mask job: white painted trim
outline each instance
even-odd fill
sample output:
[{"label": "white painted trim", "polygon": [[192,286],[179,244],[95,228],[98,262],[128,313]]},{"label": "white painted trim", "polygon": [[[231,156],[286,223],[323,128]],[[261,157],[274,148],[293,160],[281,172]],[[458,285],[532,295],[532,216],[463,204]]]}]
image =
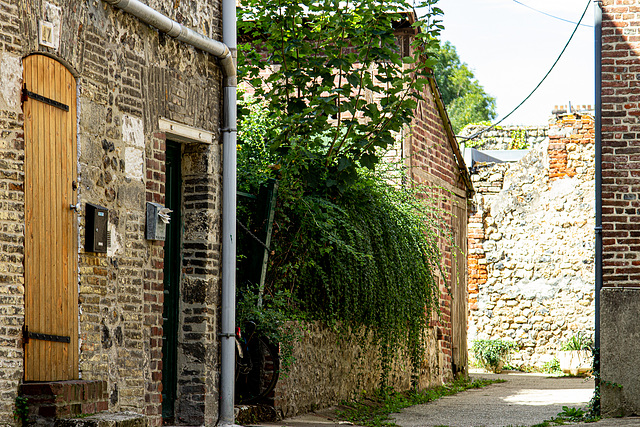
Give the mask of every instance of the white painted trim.
[{"label": "white painted trim", "polygon": [[205,130],[196,128],[163,118],[159,118],[159,127],[160,131],[165,132],[170,139],[180,142],[187,143],[201,143],[212,144],[214,137],[213,133]]}]

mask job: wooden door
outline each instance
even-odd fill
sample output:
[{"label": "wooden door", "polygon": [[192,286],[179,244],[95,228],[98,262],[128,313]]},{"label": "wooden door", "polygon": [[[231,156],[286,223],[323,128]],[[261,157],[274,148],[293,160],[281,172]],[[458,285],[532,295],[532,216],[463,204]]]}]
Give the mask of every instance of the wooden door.
[{"label": "wooden door", "polygon": [[467,312],[468,308],[467,285],[467,226],[468,222],[466,204],[466,200],[459,198],[453,208],[455,216],[452,222],[455,244],[453,251],[451,275],[452,305],[451,311],[452,333],[452,369],[454,376],[462,375],[466,376],[468,372],[467,325],[468,319]]},{"label": "wooden door", "polygon": [[52,381],[78,379],[77,216],[73,208],[76,203],[76,85],[74,77],[63,65],[51,58],[41,55],[30,55],[23,60],[24,76],[23,108],[24,114],[25,160],[25,337],[25,381]]}]

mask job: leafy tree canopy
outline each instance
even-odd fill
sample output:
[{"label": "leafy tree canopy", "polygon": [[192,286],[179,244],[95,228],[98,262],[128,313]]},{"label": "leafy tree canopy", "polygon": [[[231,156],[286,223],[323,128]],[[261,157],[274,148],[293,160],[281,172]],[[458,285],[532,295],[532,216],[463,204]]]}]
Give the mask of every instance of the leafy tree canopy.
[{"label": "leafy tree canopy", "polygon": [[482,86],[476,79],[473,72],[469,69],[466,63],[462,62],[455,48],[449,41],[439,44],[434,52],[436,62],[433,66],[433,70],[455,133],[460,132],[467,124],[490,121],[496,117],[496,111],[495,98],[487,94]]},{"label": "leafy tree canopy", "polygon": [[[425,18],[412,24],[408,18],[413,5],[408,1],[339,0],[244,0],[239,11],[239,29],[245,42],[239,49],[239,71],[241,78],[251,86],[253,94],[266,108],[267,121],[275,125],[267,134],[271,150],[278,152],[286,168],[299,176],[308,191],[321,194],[337,189],[342,192],[355,181],[358,167],[374,168],[381,158],[381,152],[394,143],[394,134],[412,119],[414,110],[427,82],[428,69],[435,61],[424,54],[436,48],[438,35],[441,27],[437,18],[442,12],[434,6],[437,0],[427,0],[420,5],[432,11]],[[400,24],[416,29],[411,51],[402,52],[395,31]]]}]

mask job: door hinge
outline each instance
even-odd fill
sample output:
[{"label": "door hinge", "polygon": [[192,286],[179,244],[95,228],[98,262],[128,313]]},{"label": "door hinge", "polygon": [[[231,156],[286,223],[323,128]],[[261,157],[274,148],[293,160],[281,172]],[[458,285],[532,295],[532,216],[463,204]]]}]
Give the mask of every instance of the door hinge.
[{"label": "door hinge", "polygon": [[23,325],[23,343],[26,344],[28,343],[30,339],[42,340],[47,341],[57,342],[70,343],[70,337],[66,336],[62,336],[50,334],[46,334],[30,332],[27,325]]},{"label": "door hinge", "polygon": [[22,104],[29,98],[36,100],[63,110],[67,112],[69,111],[69,106],[49,98],[43,96],[33,92],[27,90],[25,84],[22,92]]}]

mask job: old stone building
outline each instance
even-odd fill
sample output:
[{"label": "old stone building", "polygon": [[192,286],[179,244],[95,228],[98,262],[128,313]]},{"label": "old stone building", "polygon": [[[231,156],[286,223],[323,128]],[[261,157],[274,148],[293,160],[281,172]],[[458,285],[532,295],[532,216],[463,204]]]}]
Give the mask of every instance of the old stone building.
[{"label": "old stone building", "polygon": [[[161,425],[163,417],[176,423],[212,425],[218,415],[220,255],[222,69],[217,57],[166,35],[105,1],[0,0],[0,285],[0,425],[11,425],[17,395],[27,396],[31,419],[64,417],[101,411],[132,411],[148,418],[152,425]],[[215,41],[220,39],[221,17],[219,2],[177,2],[150,0],[147,6]],[[171,208],[167,229],[155,208]]]},{"label": "old stone building", "polygon": [[[480,147],[485,148],[485,139],[494,150],[481,151],[483,160],[474,162],[470,170],[475,190],[475,211],[469,223],[469,342],[478,339],[504,339],[513,341],[518,345],[510,364],[523,368],[540,367],[553,360],[562,344],[578,334],[592,339],[594,332],[594,171],[594,117],[590,114],[562,114],[547,128],[509,128],[480,137]],[[514,146],[513,136],[528,144],[529,150],[496,151]],[[499,156],[505,156],[512,161],[501,161]]]}]

